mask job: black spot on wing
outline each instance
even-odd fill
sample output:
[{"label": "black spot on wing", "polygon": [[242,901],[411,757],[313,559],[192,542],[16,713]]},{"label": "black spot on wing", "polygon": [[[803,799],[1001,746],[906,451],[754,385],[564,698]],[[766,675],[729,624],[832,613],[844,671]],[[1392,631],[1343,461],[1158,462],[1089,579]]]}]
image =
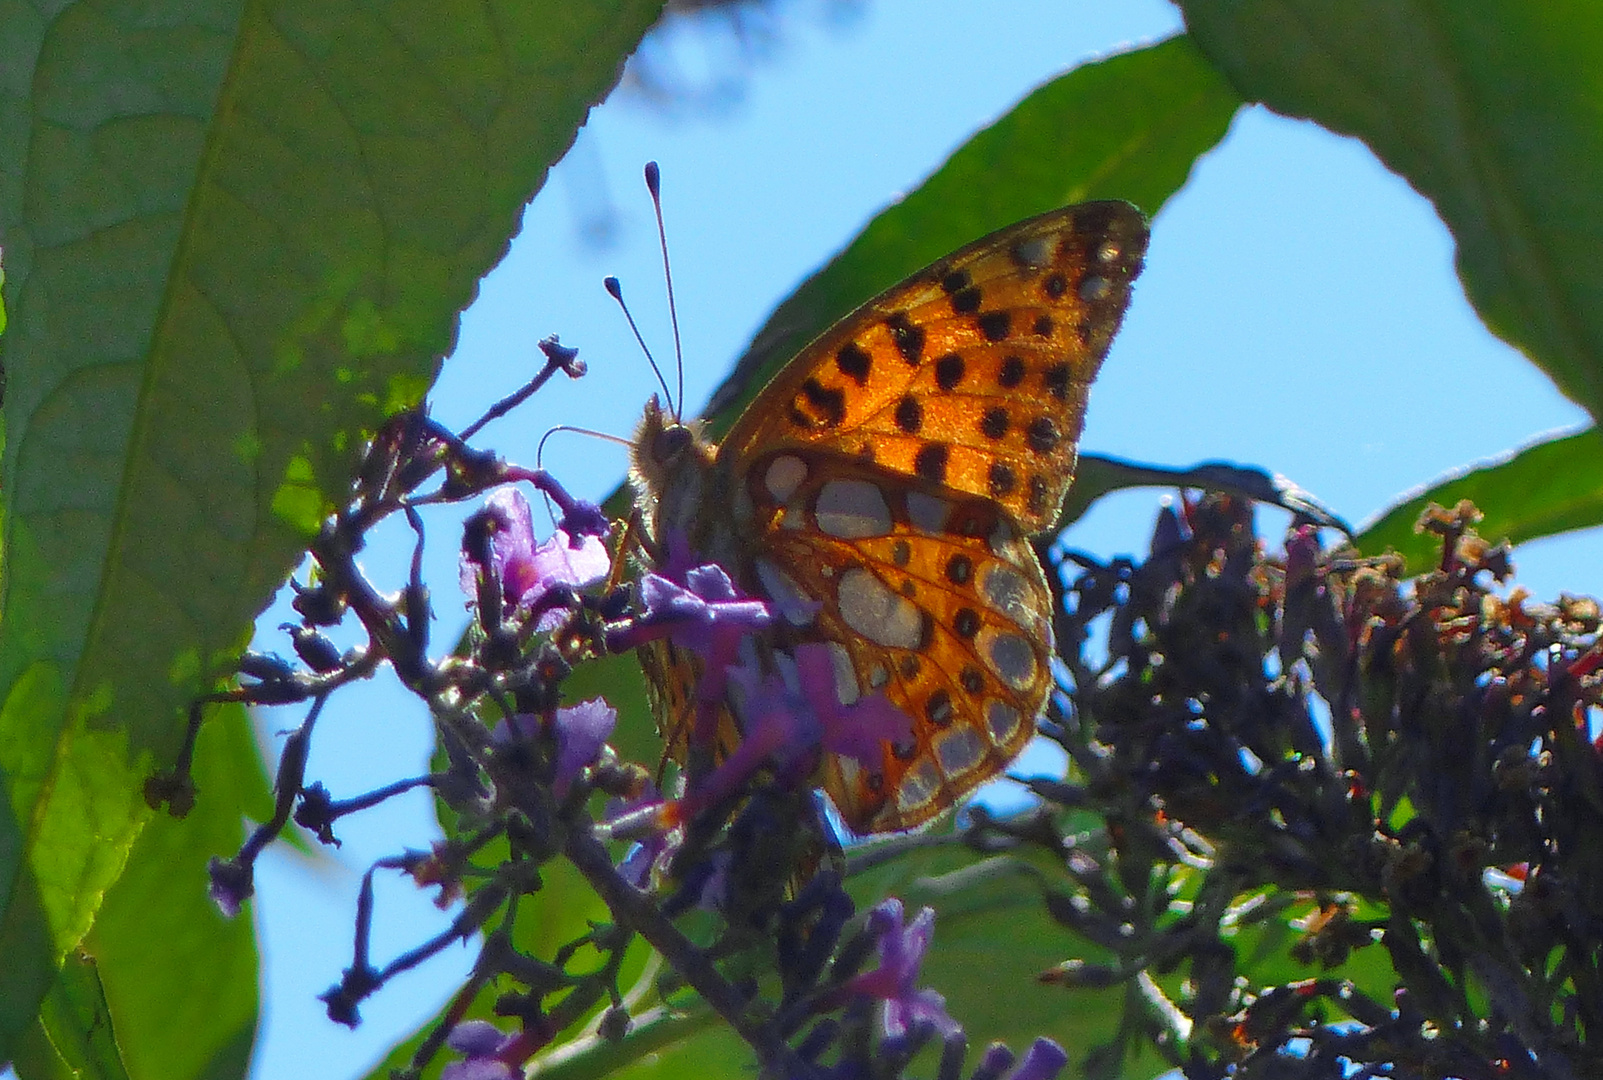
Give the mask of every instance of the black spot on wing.
[{"label": "black spot on wing", "polygon": [[1069,393],[1071,371],[1069,365],[1065,363],[1060,363],[1047,368],[1043,373],[1043,384],[1047,391],[1055,398],[1059,400],[1067,400]]},{"label": "black spot on wing", "polygon": [[965,607],[958,610],[954,617],[953,628],[959,636],[965,639],[972,639],[978,632],[981,626],[981,621],[977,612],[971,608]]},{"label": "black spot on wing", "polygon": [[1013,389],[1022,383],[1026,371],[1024,361],[1015,354],[1004,358],[999,370],[997,379],[998,385],[1004,389]]},{"label": "black spot on wing", "polygon": [[962,671],[959,678],[960,684],[966,693],[972,696],[980,694],[985,688],[985,679],[983,673],[973,666],[967,666]]},{"label": "black spot on wing", "polygon": [[898,312],[886,319],[886,324],[896,348],[908,364],[916,366],[921,362],[926,338],[924,329],[914,324],[904,312]]},{"label": "black spot on wing", "polygon": [[1005,339],[1011,334],[1011,313],[1005,310],[985,312],[977,318],[977,323],[982,333],[987,340],[994,343]]},{"label": "black spot on wing", "polygon": [[982,433],[989,439],[994,441],[1002,439],[1007,433],[1009,426],[1009,418],[1008,409],[1001,407],[992,407],[982,415],[979,426]]},{"label": "black spot on wing", "polygon": [[1031,450],[1039,454],[1050,454],[1058,445],[1061,439],[1061,435],[1054,421],[1049,416],[1040,416],[1031,422],[1026,432],[1026,440]]},{"label": "black spot on wing", "polygon": [[845,420],[845,394],[841,389],[825,387],[814,378],[807,378],[792,405],[792,418],[799,412],[811,420],[810,426],[821,427],[837,427]]},{"label": "black spot on wing", "polygon": [[917,434],[922,427],[923,417],[923,409],[917,399],[910,395],[906,395],[898,403],[894,412],[894,419],[898,428],[906,434]]},{"label": "black spot on wing", "polygon": [[988,477],[989,490],[993,497],[1001,498],[1006,496],[1017,488],[1017,478],[1012,468],[1003,462],[993,462],[990,467]]},{"label": "black spot on wing", "polygon": [[946,443],[932,442],[921,447],[914,456],[914,472],[922,478],[941,483],[945,482],[950,450]]},{"label": "black spot on wing", "polygon": [[1029,478],[1026,504],[1027,510],[1031,515],[1040,516],[1046,512],[1048,489],[1045,479],[1039,475],[1033,474]]},{"label": "black spot on wing", "polygon": [[836,352],[836,366],[841,373],[861,386],[866,386],[871,372],[871,356],[854,342],[849,342]]}]

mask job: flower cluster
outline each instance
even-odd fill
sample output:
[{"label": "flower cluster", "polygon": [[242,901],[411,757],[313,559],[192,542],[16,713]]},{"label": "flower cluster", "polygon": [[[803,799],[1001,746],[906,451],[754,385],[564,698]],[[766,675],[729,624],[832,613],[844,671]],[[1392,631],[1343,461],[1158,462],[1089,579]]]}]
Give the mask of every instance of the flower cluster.
[{"label": "flower cluster", "polygon": [[[768,1074],[799,1077],[896,1077],[931,1043],[940,1047],[942,1078],[961,1078],[968,1036],[920,974],[935,928],[932,907],[906,919],[901,901],[887,898],[860,916],[841,872],[842,852],[810,786],[826,754],[871,761],[911,735],[911,720],[878,692],[842,704],[829,649],[813,643],[782,650],[769,635],[777,615],[765,599],[744,592],[724,567],[699,559],[679,537],[665,538],[666,559],[632,584],[621,583],[617,531],[595,507],[571,496],[547,474],[498,462],[418,413],[400,417],[375,440],[350,500],[312,546],[313,577],[296,585],[299,623],[286,626],[301,666],[265,654],[245,657],[240,687],[206,699],[311,707],[285,743],[275,783],[276,811],[232,858],[212,860],[211,894],[224,914],[236,916],[251,894],[254,858],[292,822],[333,845],[339,820],[416,786],[433,790],[445,836],[375,863],[362,878],[351,963],[323,997],[332,1020],[355,1026],[363,1000],[454,942],[481,940],[476,971],[420,1045],[407,1076],[444,1054],[444,1080],[510,1080],[543,1053],[580,1053],[588,1043],[628,1042],[635,1027],[710,1009],[747,1041]],[[387,664],[427,705],[439,729],[439,769],[341,800],[305,773],[316,720],[333,692]],[[687,764],[663,777],[620,758],[610,744],[620,719],[607,697],[567,700],[565,683],[574,668],[662,642],[697,660]],[[459,578],[473,615],[468,637],[447,657],[431,656],[429,591],[420,579],[423,504],[483,499],[464,522]],[[456,913],[447,930],[382,964],[369,957],[376,873],[403,873]],[[528,933],[519,912],[542,903],[557,860],[578,873],[609,913],[560,947]],[[412,577],[398,593],[373,587],[354,558],[367,531],[393,513],[404,517],[418,537]],[[1039,1040],[1018,1063],[999,1044],[980,1053],[975,1078],[1048,1080],[1066,1059],[1053,1042]],[[194,794],[183,765],[150,783],[149,795],[179,811]],[[340,654],[323,631],[353,617],[368,634],[368,644]],[[522,486],[540,492],[560,511],[557,526],[542,540]],[[727,753],[713,753],[714,727],[727,708],[739,719],[740,737]],[[663,971],[636,977],[632,950],[644,938]],[[559,368],[574,358],[552,342],[548,355]],[[760,972],[779,990],[764,1001]]]}]

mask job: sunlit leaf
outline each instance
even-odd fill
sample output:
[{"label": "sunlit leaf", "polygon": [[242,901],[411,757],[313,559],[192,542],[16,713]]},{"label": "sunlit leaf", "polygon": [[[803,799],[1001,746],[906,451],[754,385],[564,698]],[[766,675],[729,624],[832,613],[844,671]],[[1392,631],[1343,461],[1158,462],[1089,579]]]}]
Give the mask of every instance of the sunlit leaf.
[{"label": "sunlit leaf", "polygon": [[423,394],[481,275],[501,257],[526,203],[661,5],[654,0],[559,5],[203,0],[154,14],[140,5],[81,3],[0,6],[0,225],[10,328],[0,344],[8,380],[1,468],[7,579],[0,619],[0,759],[9,801],[0,830],[0,1055],[28,1022],[60,959],[83,937],[147,815],[138,793],[145,774],[175,751],[186,703],[227,665],[347,476],[365,430]]},{"label": "sunlit leaf", "polygon": [[1449,509],[1467,498],[1485,515],[1475,527],[1478,534],[1494,542],[1506,539],[1514,544],[1603,524],[1603,442],[1595,428],[1538,441],[1503,458],[1441,479],[1394,505],[1361,529],[1354,542],[1363,553],[1374,555],[1391,549],[1405,557],[1409,574],[1427,570],[1440,559],[1441,541],[1436,535],[1416,532],[1414,526],[1431,502]]},{"label": "sunlit leaf", "polygon": [[1181,0],[1195,41],[1244,97],[1358,138],[1434,203],[1458,243],[1457,266],[1467,294],[1492,331],[1522,350],[1595,417],[1603,413],[1603,211],[1596,194],[1603,186],[1603,7],[1586,0],[1534,4],[1513,0],[1460,4],[1400,4],[1389,0]]}]

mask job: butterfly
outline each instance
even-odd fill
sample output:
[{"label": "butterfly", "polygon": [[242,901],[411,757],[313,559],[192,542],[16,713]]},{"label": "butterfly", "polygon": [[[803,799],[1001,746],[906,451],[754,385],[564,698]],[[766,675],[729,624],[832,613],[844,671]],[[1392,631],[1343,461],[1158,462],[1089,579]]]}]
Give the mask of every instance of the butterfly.
[{"label": "butterfly", "polygon": [[[1004,769],[1028,742],[1052,686],[1052,598],[1029,538],[1053,527],[1073,477],[1089,389],[1124,315],[1149,240],[1146,219],[1127,202],[1102,201],[1061,208],[1012,225],[958,250],[868,301],[804,348],[758,393],[717,446],[651,399],[636,437],[634,481],[643,525],[656,542],[679,535],[702,560],[718,562],[747,594],[766,599],[778,614],[756,649],[768,665],[805,642],[826,644],[843,705],[878,692],[912,719],[912,738],[882,744],[878,762],[825,754],[818,780],[849,828],[857,834],[914,829]],[[657,718],[675,758],[684,759],[689,704],[701,671],[698,657],[663,640],[641,655]],[[736,708],[721,705],[717,755],[726,756],[742,727]]]}]

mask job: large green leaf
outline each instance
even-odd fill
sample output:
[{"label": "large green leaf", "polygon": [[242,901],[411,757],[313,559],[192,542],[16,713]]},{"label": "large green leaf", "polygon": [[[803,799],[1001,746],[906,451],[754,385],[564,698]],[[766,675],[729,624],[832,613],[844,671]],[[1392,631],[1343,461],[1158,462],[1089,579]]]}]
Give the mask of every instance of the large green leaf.
[{"label": "large green leaf", "polygon": [[1388,509],[1356,536],[1354,542],[1363,553],[1374,555],[1391,549],[1405,557],[1409,574],[1425,571],[1440,561],[1441,541],[1437,535],[1416,532],[1414,526],[1429,503],[1450,508],[1467,498],[1485,515],[1475,528],[1485,539],[1516,543],[1603,524],[1603,440],[1595,428],[1576,433],[1545,439],[1524,447],[1501,460],[1439,480]]},{"label": "large green leaf", "polygon": [[1079,68],[1038,88],[990,127],[977,133],[913,193],[875,218],[839,255],[805,282],[767,320],[710,404],[706,414],[722,431],[780,366],[816,335],[870,297],[971,240],[1029,216],[1070,203],[1099,198],[1124,198],[1151,215],[1185,182],[1196,159],[1221,140],[1240,102],[1184,36]]},{"label": "large green leaf", "polygon": [[84,948],[95,957],[111,1013],[115,1016],[121,1054],[132,1080],[190,1077],[211,1080],[245,1076],[258,1020],[257,951],[249,918],[224,919],[208,897],[206,865],[212,855],[232,853],[243,839],[243,821],[268,819],[273,805],[249,718],[242,707],[231,706],[209,720],[196,744],[195,775],[205,807],[181,820],[159,815],[141,833],[122,874],[106,897]]},{"label": "large green leaf", "polygon": [[[1596,195],[1603,186],[1603,7],[1590,0],[1493,0],[1464,4],[1408,3],[1388,0],[1181,0],[1192,35],[1243,96],[1363,139],[1380,158],[1432,201],[1458,241],[1457,266],[1469,297],[1493,331],[1531,356],[1569,396],[1598,416],[1603,410],[1603,208]],[[1444,396],[1464,389],[1443,386]]]},{"label": "large green leaf", "polygon": [[26,1080],[129,1080],[118,1046],[116,1032],[96,964],[88,957],[75,955],[68,958],[41,1009],[38,1023],[20,1048],[12,1067]]},{"label": "large green leaf", "polygon": [[207,896],[206,863],[210,855],[239,845],[242,817],[265,818],[272,810],[261,761],[244,708],[232,706],[205,728],[197,745],[194,769],[197,782],[220,798],[213,814],[192,814],[185,819],[157,818],[142,832],[124,872],[104,902],[83,953],[71,955],[50,990],[14,1067],[23,1080],[80,1076],[111,1080],[180,1077],[222,1080],[246,1075],[257,1021],[257,953],[249,920],[224,920]]},{"label": "large green leaf", "polygon": [[0,234],[10,326],[0,348],[8,379],[3,463],[5,578],[0,620],[0,773],[7,811],[0,822],[0,1056],[31,1019],[59,961],[83,937],[147,815],[138,793],[145,773],[175,750],[185,703],[227,664],[347,476],[365,430],[422,394],[480,277],[501,255],[527,201],[660,7],[660,0],[603,0],[582,4],[204,0],[166,7],[125,0],[32,5],[0,0]]}]

